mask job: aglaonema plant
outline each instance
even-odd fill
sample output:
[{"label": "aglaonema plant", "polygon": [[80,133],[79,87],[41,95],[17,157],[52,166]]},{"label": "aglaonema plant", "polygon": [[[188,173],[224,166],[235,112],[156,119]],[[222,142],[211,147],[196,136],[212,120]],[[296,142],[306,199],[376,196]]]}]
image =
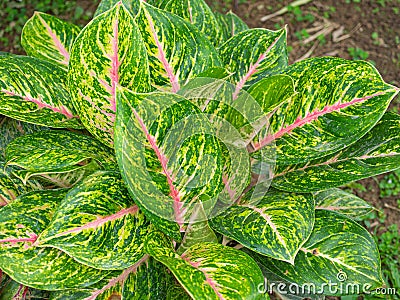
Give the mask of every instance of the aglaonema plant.
[{"label": "aglaonema plant", "polygon": [[373,209],[363,200],[338,188],[347,183],[400,168],[400,116],[385,111],[400,89],[385,83],[371,63],[331,57],[312,58],[289,65],[286,47],[286,30],[249,29],[236,15],[213,13],[203,0],[125,1],[102,0],[91,23],[82,29],[45,13],[35,13],[22,30],[22,44],[28,56],[0,54],[1,171],[0,176],[0,241],[1,297],[76,299],[267,299],[273,290],[289,299],[313,298],[320,299],[324,296],[369,293],[383,285],[378,250],[373,238],[356,220]]}]

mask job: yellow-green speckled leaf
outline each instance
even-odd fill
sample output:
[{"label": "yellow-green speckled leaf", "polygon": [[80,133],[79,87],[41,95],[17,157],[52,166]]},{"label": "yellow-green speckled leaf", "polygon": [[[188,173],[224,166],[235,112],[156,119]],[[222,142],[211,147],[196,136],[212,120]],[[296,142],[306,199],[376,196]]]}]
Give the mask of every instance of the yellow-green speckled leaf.
[{"label": "yellow-green speckled leaf", "polygon": [[72,47],[68,78],[73,104],[78,112],[85,127],[91,133],[100,141],[108,146],[113,147],[114,126],[116,107],[116,90],[117,86],[127,87],[137,92],[147,92],[150,88],[149,71],[146,51],[138,28],[132,16],[122,3],[118,2],[113,8],[93,19],[80,33]]},{"label": "yellow-green speckled leaf", "polygon": [[210,8],[204,0],[164,0],[159,7],[164,10],[172,13],[179,16],[196,27],[216,46],[222,38],[222,31],[219,27],[219,24],[215,16]]},{"label": "yellow-green speckled leaf", "polygon": [[78,116],[72,105],[69,94],[66,87],[66,71],[57,65],[32,57],[10,55],[8,56],[0,56],[0,113],[9,117],[34,124],[58,128],[83,128]]},{"label": "yellow-green speckled leaf", "polygon": [[43,299],[48,299],[49,295],[48,291],[39,290],[31,288],[27,286],[21,284],[13,280],[7,276],[3,273],[0,280],[5,280],[4,284],[0,284],[0,300],[10,300],[10,299],[14,300]]},{"label": "yellow-green speckled leaf", "polygon": [[219,29],[221,32],[219,35],[221,39],[220,39],[219,43],[221,44],[225,42],[235,35],[241,32],[249,29],[248,25],[235,14],[233,12],[229,11],[228,13],[224,14],[217,12],[214,13],[216,19],[219,25]]},{"label": "yellow-green speckled leaf", "polygon": [[270,134],[255,145],[255,151],[272,142],[276,142],[277,165],[286,165],[306,162],[326,156],[343,149],[358,140],[370,130],[375,125],[385,112],[390,102],[400,90],[384,82],[378,72],[370,63],[362,61],[350,61],[339,58],[328,57],[312,58],[293,64],[283,72],[294,80],[294,87],[296,92],[291,99],[277,109],[270,119]]},{"label": "yellow-green speckled leaf", "polygon": [[340,213],[357,220],[361,220],[363,216],[374,210],[374,207],[372,206],[366,201],[360,198],[353,194],[338,188],[333,188],[327,190],[316,192],[314,194],[316,209],[320,209],[331,210]]},{"label": "yellow-green speckled leaf", "polygon": [[[369,177],[374,176],[400,168],[400,115],[388,112],[382,118],[367,134],[351,146],[329,156],[316,160],[305,163],[286,166],[278,166],[272,185],[276,188],[282,190],[298,192],[314,192],[340,186],[354,181]],[[357,124],[350,121],[355,126],[353,130],[357,129],[361,130],[361,124]],[[371,102],[370,110],[375,110]],[[377,99],[374,101],[387,101]]]},{"label": "yellow-green speckled leaf", "polygon": [[70,56],[69,51],[75,39],[78,35],[80,30],[78,26],[69,23],[47,14],[40,12],[35,12],[33,16],[26,22],[22,31],[21,44],[28,55],[60,65],[63,68],[67,70]]},{"label": "yellow-green speckled leaf", "polygon": [[16,199],[19,195],[24,193],[26,191],[26,187],[22,184],[22,182],[12,177],[9,173],[4,170],[4,165],[0,160],[0,208],[7,205],[8,204]]},{"label": "yellow-green speckled leaf", "polygon": [[259,29],[250,29],[235,35],[219,47],[219,53],[226,69],[231,73],[233,73],[232,80],[236,87],[235,95],[242,89],[246,88],[267,76],[278,74],[287,67],[288,63],[286,44],[286,29],[275,31],[257,28]]},{"label": "yellow-green speckled leaf", "polygon": [[[196,202],[202,201],[206,212],[209,213],[216,201],[220,188],[222,172],[220,144],[206,115],[202,114],[199,108],[181,96],[170,93],[164,93],[136,94],[122,87],[118,92],[117,119],[115,140],[117,159],[123,177],[137,204],[157,216],[160,221],[176,222],[182,229],[189,220],[193,208]],[[157,225],[157,218],[151,220],[155,220]]]},{"label": "yellow-green speckled leaf", "polygon": [[257,254],[248,250],[243,250],[249,254],[262,266],[285,280],[297,284],[300,288],[304,284],[312,284],[316,291],[329,295],[345,295],[349,293],[349,286],[359,290],[358,294],[363,292],[363,288],[370,291],[382,286],[381,266],[378,248],[369,232],[351,219],[331,211],[317,210],[316,212],[314,229],[309,239],[299,251],[293,265],[286,262],[276,260]]},{"label": "yellow-green speckled leaf", "polygon": [[50,223],[38,238],[36,244],[41,247],[54,247],[63,251],[81,263],[99,269],[120,270],[130,267],[144,256],[143,247],[143,240],[147,234],[148,222],[131,199],[119,173],[101,171],[92,174],[68,192],[55,213]]},{"label": "yellow-green speckled leaf", "polygon": [[176,15],[156,8],[141,0],[141,8],[139,13],[135,19],[141,32],[147,50],[152,84],[156,87],[161,87],[168,84],[173,92],[179,91],[181,83],[185,83],[189,79],[199,74],[212,67],[217,67],[221,65],[217,52],[209,40],[193,25],[185,21]]},{"label": "yellow-green speckled leaf", "polygon": [[78,167],[87,165],[91,160],[96,161],[99,167],[108,170],[115,170],[117,167],[112,151],[93,138],[88,136],[67,131],[49,131],[41,131],[16,138],[6,147],[6,153],[7,165],[12,166],[16,166],[33,173],[46,172],[64,172],[74,170]]},{"label": "yellow-green speckled leaf", "polygon": [[14,119],[3,116],[3,117],[0,116],[0,161],[4,157],[5,159],[5,154],[6,146],[13,140],[18,137],[23,135],[32,133],[43,130],[47,130],[49,128],[45,127],[36,125],[24,122]]},{"label": "yellow-green speckled leaf", "polygon": [[39,235],[47,226],[54,212],[67,192],[66,190],[47,190],[30,192],[19,197],[14,201],[0,210],[0,269],[7,273],[11,278],[20,283],[34,288],[46,290],[61,290],[69,288],[79,288],[86,287],[99,281],[107,275],[107,271],[103,271],[91,268],[78,263],[72,258],[59,250],[52,248],[42,248],[36,247],[34,243]]},{"label": "yellow-green speckled leaf", "polygon": [[250,204],[244,200],[240,203],[230,207],[222,214],[210,220],[213,229],[230,238],[235,240],[250,249],[258,253],[277,259],[293,263],[297,253],[302,245],[304,244],[310,235],[314,224],[314,201],[311,194],[298,194],[278,192],[269,192],[256,204]]},{"label": "yellow-green speckled leaf", "polygon": [[259,293],[258,287],[264,283],[264,278],[261,271],[255,262],[245,253],[235,249],[215,243],[200,243],[194,245],[180,255],[173,250],[163,236],[158,232],[152,232],[148,238],[148,242],[146,247],[149,254],[162,263],[167,266],[178,281],[193,299],[203,300],[208,300],[215,299],[219,300],[242,299],[265,299],[263,294]]},{"label": "yellow-green speckled leaf", "polygon": [[86,289],[54,292],[50,294],[50,300],[74,300],[78,299],[93,300],[108,300],[116,298],[120,300],[159,300],[166,299],[168,290],[170,286],[174,285],[173,277],[164,265],[146,255],[145,257],[136,264],[122,271],[114,271],[101,281]]},{"label": "yellow-green speckled leaf", "polygon": [[117,3],[122,2],[124,5],[131,13],[136,14],[138,11],[140,7],[140,1],[138,0],[101,0],[94,14],[94,18],[95,17],[113,8]]},{"label": "yellow-green speckled leaf", "polygon": [[194,245],[199,243],[206,242],[218,243],[218,239],[214,231],[210,228],[208,220],[203,207],[201,203],[198,203],[194,209],[189,221],[189,223],[185,232],[185,235],[177,251],[178,254],[182,254],[184,252],[189,248]]}]

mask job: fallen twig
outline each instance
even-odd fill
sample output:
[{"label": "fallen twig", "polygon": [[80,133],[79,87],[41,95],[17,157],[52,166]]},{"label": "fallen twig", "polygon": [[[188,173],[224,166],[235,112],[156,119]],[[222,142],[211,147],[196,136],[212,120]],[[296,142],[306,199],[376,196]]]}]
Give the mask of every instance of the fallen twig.
[{"label": "fallen twig", "polygon": [[296,0],[291,3],[283,8],[272,14],[268,15],[265,16],[260,19],[262,23],[268,20],[277,16],[279,16],[288,12],[288,7],[295,7],[299,6],[304,5],[312,1],[313,0]]},{"label": "fallen twig", "polygon": [[396,207],[390,205],[386,203],[385,202],[384,207],[395,210],[396,211],[400,212],[400,209]]},{"label": "fallen twig", "polygon": [[309,58],[318,45],[319,43],[319,41],[316,41],[310,49],[301,57],[297,60],[296,61],[296,62]]}]

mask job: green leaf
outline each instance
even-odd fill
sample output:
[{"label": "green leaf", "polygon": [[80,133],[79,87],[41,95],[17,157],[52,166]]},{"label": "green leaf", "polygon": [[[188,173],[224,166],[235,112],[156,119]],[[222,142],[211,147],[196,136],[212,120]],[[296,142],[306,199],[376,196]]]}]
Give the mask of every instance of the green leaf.
[{"label": "green leaf", "polygon": [[[376,126],[361,139],[349,147],[341,151],[324,158],[306,163],[288,166],[281,166],[276,170],[276,174],[272,184],[277,189],[298,192],[310,192],[322,190],[343,185],[347,183],[398,169],[400,165],[400,117],[398,114],[386,113]],[[357,123],[357,127],[361,132],[360,125]],[[365,117],[360,114],[359,118]],[[347,133],[343,138],[347,138]],[[378,98],[374,101],[380,101]]]},{"label": "green leaf", "polygon": [[[30,177],[40,175],[49,177],[49,174],[60,173],[65,173],[77,171],[93,171],[98,168],[103,168],[107,170],[114,170],[117,168],[114,157],[111,151],[103,146],[100,142],[88,136],[66,131],[42,131],[31,134],[22,136],[9,143],[6,149],[6,153],[7,165],[20,167],[29,172],[24,172],[24,181]],[[91,162],[96,163],[95,167]]]},{"label": "green leaf", "polygon": [[[189,79],[199,74],[212,67],[217,67],[221,65],[217,52],[205,36],[193,25],[185,21],[174,14],[155,8],[141,0],[141,8],[140,12],[136,17],[136,21],[140,29],[147,50],[152,84],[156,87],[161,87],[166,85],[170,86],[173,92],[179,91],[181,83],[185,83]],[[178,45],[173,47],[170,45]]]},{"label": "green leaf", "polygon": [[0,208],[7,205],[8,204],[16,199],[20,194],[24,193],[26,189],[24,185],[22,183],[15,179],[10,176],[7,172],[3,171],[3,166],[0,162]]},{"label": "green leaf", "polygon": [[272,31],[265,29],[251,29],[242,32],[234,36],[225,43],[220,46],[219,52],[225,66],[229,72],[235,74],[231,77],[236,86],[234,95],[237,95],[241,89],[246,88],[267,76],[277,74],[287,67],[288,61],[286,46],[286,30]]},{"label": "green leaf", "polygon": [[38,171],[38,172],[23,170],[18,170],[12,171],[12,175],[21,180],[22,183],[26,185],[26,184],[30,183],[30,180],[34,180],[39,181],[43,188],[52,188],[56,187],[63,188],[71,188],[79,182],[84,178],[96,171],[102,169],[100,165],[94,160],[92,160],[87,163],[86,162],[81,165],[76,165],[52,171]]},{"label": "green leaf", "polygon": [[262,109],[263,113],[267,116],[272,113],[279,107],[285,104],[292,97],[296,94],[293,80],[290,76],[284,75],[274,75],[260,80],[249,88],[248,93],[255,99]]},{"label": "green leaf", "polygon": [[63,251],[79,262],[94,268],[109,270],[125,269],[133,265],[144,256],[143,247],[143,240],[147,233],[148,223],[139,209],[130,198],[124,183],[120,177],[119,173],[111,172],[97,172],[89,176],[78,185],[69,191],[61,203],[48,226],[39,236],[36,245],[42,247],[54,247]]},{"label": "green leaf", "polygon": [[369,203],[353,194],[337,188],[333,188],[327,190],[316,192],[314,195],[316,209],[332,210],[357,220],[360,220],[362,216],[363,216],[374,210],[374,207],[369,204]]},{"label": "green leaf", "polygon": [[350,286],[356,290],[351,294],[359,294],[365,291],[369,291],[382,286],[380,260],[377,247],[369,232],[352,220],[334,212],[317,209],[316,213],[314,229],[309,239],[296,256],[294,265],[262,256],[246,250],[260,265],[288,281],[297,284],[299,287],[312,284],[312,293],[323,293],[327,295],[343,295],[350,292],[345,290]]},{"label": "green leaf", "polygon": [[277,259],[293,263],[297,253],[301,247],[310,236],[314,222],[314,202],[312,196],[307,194],[302,195],[278,192],[268,192],[257,204],[251,204],[245,199],[239,204],[230,207],[222,214],[210,220],[213,229],[230,238],[235,240],[244,246],[258,253]]},{"label": "green leaf", "polygon": [[101,14],[113,8],[117,3],[122,2],[127,9],[128,9],[130,13],[137,13],[140,7],[140,1],[138,0],[101,0],[94,14],[94,18]]},{"label": "green leaf", "polygon": [[0,118],[0,136],[2,137],[0,140],[0,150],[1,152],[0,157],[0,161],[3,155],[5,159],[5,153],[6,147],[11,141],[20,136],[27,134],[33,133],[37,131],[46,130],[49,128],[40,126],[24,122],[23,122],[10,118],[4,116],[3,118]]},{"label": "green leaf", "polygon": [[196,202],[202,201],[206,212],[210,212],[214,205],[220,188],[222,168],[220,163],[221,155],[220,145],[213,133],[213,129],[206,116],[193,104],[184,98],[175,94],[165,93],[137,94],[122,88],[118,92],[118,105],[115,141],[117,158],[123,177],[135,200],[148,211],[157,216],[177,223],[182,228],[189,218]]},{"label": "green leaf", "polygon": [[339,58],[325,57],[323,58],[311,58],[292,65],[283,73],[293,78],[296,92],[290,100],[276,110],[269,120],[271,133],[255,145],[255,151],[272,142],[276,142],[277,160],[278,165],[285,165],[306,162],[334,153],[348,146],[358,140],[370,130],[382,116],[391,101],[396,95],[399,90],[393,86],[386,84],[373,66],[369,63],[361,61],[349,61]]},{"label": "green leaf", "polygon": [[[48,299],[48,292],[34,289],[23,285],[11,279],[7,278],[4,286],[0,286],[0,300],[11,300],[9,299],[17,300],[22,299],[20,300],[35,299]],[[6,277],[3,273],[2,276]]]},{"label": "green leaf", "polygon": [[61,67],[36,58],[10,55],[12,56],[0,56],[0,113],[15,119],[35,124],[58,128],[83,128],[76,113],[70,102],[70,96],[66,89],[66,72]]},{"label": "green leaf", "polygon": [[150,89],[148,64],[144,45],[138,29],[131,15],[122,3],[118,2],[112,9],[94,18],[80,33],[72,47],[70,65],[68,76],[72,100],[87,130],[95,136],[98,140],[111,147],[113,146],[113,130],[116,108],[116,86],[124,86],[138,92],[145,92]]},{"label": "green leaf", "polygon": [[205,243],[197,244],[191,247],[184,253],[180,256],[162,239],[164,239],[158,232],[154,232],[149,235],[148,239],[147,250],[149,254],[159,261],[166,265],[179,282],[193,299],[263,299],[263,295],[258,293],[258,286],[265,281],[260,270],[256,263],[246,254],[238,250],[215,243]]},{"label": "green leaf", "polygon": [[45,191],[37,191],[28,193],[21,196],[11,203],[0,210],[0,269],[7,273],[11,278],[20,283],[34,288],[48,290],[58,290],[72,288],[86,287],[99,281],[109,273],[91,268],[90,268],[76,262],[75,260],[59,250],[51,248],[39,248],[33,245],[38,236],[47,226],[51,218],[53,213],[65,195],[67,190],[47,190]]},{"label": "green leaf", "polygon": [[226,14],[222,14],[218,12],[214,14],[218,24],[219,24],[219,28],[221,31],[220,36],[221,34],[221,38],[219,42],[221,44],[225,42],[231,38],[232,37],[241,32],[249,29],[249,28],[246,23],[242,20],[235,14],[230,11]]},{"label": "green leaf", "polygon": [[67,70],[70,56],[69,51],[75,39],[78,35],[80,30],[78,26],[68,23],[50,15],[40,12],[35,12],[33,16],[26,22],[22,31],[21,44],[28,55],[34,57],[57,64]]},{"label": "green leaf", "polygon": [[112,299],[117,296],[119,300],[166,299],[169,286],[174,285],[173,277],[162,264],[146,255],[143,259],[131,267],[122,271],[115,271],[101,281],[91,286],[87,289],[77,290],[61,291],[51,293],[50,300],[63,300],[90,299],[103,300]]},{"label": "green leaf", "polygon": [[217,45],[221,39],[222,32],[219,27],[219,24],[215,16],[210,8],[204,0],[166,0],[158,7],[161,9],[169,12],[179,16],[196,27],[215,45]]},{"label": "green leaf", "polygon": [[206,242],[218,243],[218,239],[214,232],[210,227],[208,223],[206,214],[203,207],[201,203],[198,203],[195,207],[191,216],[189,222],[188,226],[185,232],[185,235],[183,239],[181,244],[177,250],[178,255],[184,252],[189,248],[194,245],[199,243]]},{"label": "green leaf", "polygon": [[174,285],[170,285],[167,293],[167,297],[166,300],[190,300],[192,299],[186,292],[181,285],[177,284],[172,284]]}]

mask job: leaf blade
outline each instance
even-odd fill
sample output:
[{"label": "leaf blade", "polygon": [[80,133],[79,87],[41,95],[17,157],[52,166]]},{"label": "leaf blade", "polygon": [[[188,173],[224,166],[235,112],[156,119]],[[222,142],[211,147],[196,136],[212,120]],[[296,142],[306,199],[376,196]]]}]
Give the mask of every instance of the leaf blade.
[{"label": "leaf blade", "polygon": [[31,56],[57,64],[66,69],[68,68],[69,59],[70,57],[69,50],[79,33],[80,29],[78,26],[71,24],[44,13],[40,12],[35,12],[33,16],[26,22],[22,31],[21,43],[26,53]]}]

